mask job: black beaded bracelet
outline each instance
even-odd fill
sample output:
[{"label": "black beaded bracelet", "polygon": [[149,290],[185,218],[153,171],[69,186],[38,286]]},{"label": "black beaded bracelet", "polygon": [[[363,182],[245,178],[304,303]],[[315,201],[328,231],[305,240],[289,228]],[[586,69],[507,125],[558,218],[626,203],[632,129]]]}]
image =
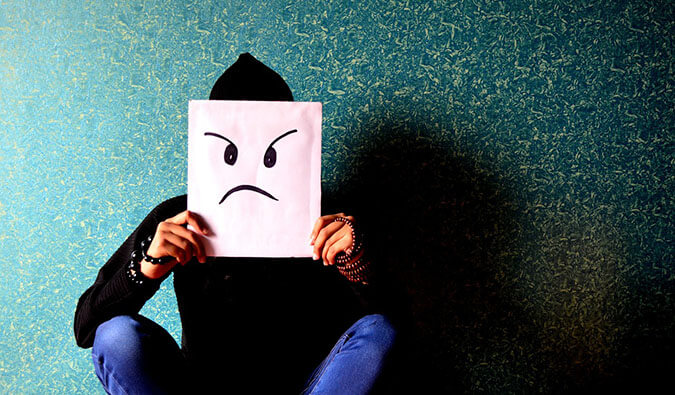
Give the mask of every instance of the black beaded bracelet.
[{"label": "black beaded bracelet", "polygon": [[141,271],[141,264],[140,266],[141,254],[136,250],[134,250],[131,255],[130,261],[126,269],[126,273],[129,279],[135,284],[139,286],[142,286],[147,278],[143,274]]},{"label": "black beaded bracelet", "polygon": [[140,249],[142,253],[143,259],[152,264],[158,265],[156,264],[162,265],[170,262],[173,258],[169,256],[160,257],[158,258],[152,257],[147,254],[147,251],[153,239],[153,235],[149,235],[147,239],[141,241]]},{"label": "black beaded bracelet", "polygon": [[352,221],[345,217],[338,217],[333,220],[333,222],[342,222],[346,224],[350,227],[351,231],[352,239],[352,246],[345,251],[346,252],[341,252],[336,255],[335,259],[337,266],[345,266],[351,261],[353,257],[357,256],[361,252],[362,246],[361,238],[357,237],[357,233],[354,226]]}]

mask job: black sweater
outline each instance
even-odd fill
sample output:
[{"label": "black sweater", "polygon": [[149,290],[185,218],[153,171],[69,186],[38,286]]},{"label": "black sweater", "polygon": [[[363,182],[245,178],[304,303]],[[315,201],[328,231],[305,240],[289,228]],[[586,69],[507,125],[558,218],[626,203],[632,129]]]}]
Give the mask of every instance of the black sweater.
[{"label": "black sweater", "polygon": [[[341,334],[362,315],[377,311],[374,300],[374,285],[352,284],[331,267],[324,267],[321,262],[308,259],[277,259],[210,258],[202,265],[194,259],[184,266],[176,265],[173,271],[174,286],[182,325],[182,349],[184,356],[202,384],[236,387],[236,383],[247,386],[255,379],[258,387],[268,385],[277,392],[281,390],[298,391],[306,378],[328,353]],[[96,329],[101,323],[117,315],[138,313],[146,301],[154,295],[163,279],[137,286],[124,273],[132,251],[139,248],[140,241],[154,233],[158,223],[187,209],[187,195],[182,195],[163,202],[149,214],[100,270],[94,284],[80,297],[75,314],[74,327],[77,345],[87,348],[92,346]]]}]

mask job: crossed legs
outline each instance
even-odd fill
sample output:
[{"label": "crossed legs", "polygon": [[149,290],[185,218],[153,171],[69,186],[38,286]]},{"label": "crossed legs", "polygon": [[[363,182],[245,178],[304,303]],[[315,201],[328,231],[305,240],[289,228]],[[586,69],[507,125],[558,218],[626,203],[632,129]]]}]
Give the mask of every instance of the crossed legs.
[{"label": "crossed legs", "polygon": [[[156,323],[140,315],[126,316],[116,316],[100,325],[96,332],[92,353],[96,374],[107,392],[113,394],[130,394],[134,393],[151,394],[178,393],[185,392],[181,385],[189,384],[185,361],[178,346],[169,333]],[[303,394],[364,394],[371,390],[381,372],[388,355],[394,343],[395,331],[385,316],[377,314],[365,316],[352,325],[339,339],[329,354],[315,370],[307,381]]]}]

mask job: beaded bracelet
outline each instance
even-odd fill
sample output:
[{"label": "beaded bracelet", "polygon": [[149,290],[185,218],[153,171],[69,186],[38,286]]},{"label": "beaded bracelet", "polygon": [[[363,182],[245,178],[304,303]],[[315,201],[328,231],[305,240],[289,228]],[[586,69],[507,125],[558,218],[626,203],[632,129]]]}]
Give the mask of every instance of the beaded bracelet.
[{"label": "beaded bracelet", "polygon": [[362,257],[359,257],[358,259],[346,266],[337,266],[338,271],[346,278],[351,282],[359,282],[364,284],[368,284],[368,280],[372,272],[371,268],[370,261],[366,260]]},{"label": "beaded bracelet", "polygon": [[346,224],[350,227],[351,231],[352,241],[352,246],[347,249],[346,251],[338,253],[335,258],[336,263],[338,267],[343,266],[347,264],[351,261],[354,256],[358,256],[362,249],[362,245],[361,238],[357,236],[354,225],[352,221],[345,217],[338,217],[333,220],[333,222],[342,222]]},{"label": "beaded bracelet", "polygon": [[149,256],[147,253],[147,249],[148,249],[153,239],[153,235],[149,235],[147,239],[141,241],[141,247],[140,249],[143,255],[143,259],[152,264],[157,265],[157,264],[162,265],[167,263],[171,261],[174,257],[166,256],[157,258]]},{"label": "beaded bracelet", "polygon": [[134,250],[131,255],[130,261],[126,269],[126,273],[128,278],[135,284],[141,286],[145,283],[146,278],[141,271],[140,261],[141,255],[137,250]]},{"label": "beaded bracelet", "polygon": [[352,242],[352,246],[345,251],[337,254],[335,258],[337,270],[351,282],[360,282],[367,285],[367,280],[371,272],[370,267],[370,262],[363,258],[362,243],[361,238],[357,237],[357,233],[352,221],[345,217],[337,217],[332,222],[342,222],[346,224],[351,228]]}]

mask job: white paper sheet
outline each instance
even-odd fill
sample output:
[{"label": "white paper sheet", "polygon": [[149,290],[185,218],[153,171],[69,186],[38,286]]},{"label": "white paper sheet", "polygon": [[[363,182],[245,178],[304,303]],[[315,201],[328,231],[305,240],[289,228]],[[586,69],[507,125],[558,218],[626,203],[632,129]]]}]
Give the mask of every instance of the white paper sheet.
[{"label": "white paper sheet", "polygon": [[310,257],[312,253],[309,237],[314,221],[320,216],[321,194],[321,125],[322,103],[307,102],[231,101],[197,100],[189,102],[188,169],[188,209],[200,215],[213,235],[202,238],[208,256],[239,257]]}]

